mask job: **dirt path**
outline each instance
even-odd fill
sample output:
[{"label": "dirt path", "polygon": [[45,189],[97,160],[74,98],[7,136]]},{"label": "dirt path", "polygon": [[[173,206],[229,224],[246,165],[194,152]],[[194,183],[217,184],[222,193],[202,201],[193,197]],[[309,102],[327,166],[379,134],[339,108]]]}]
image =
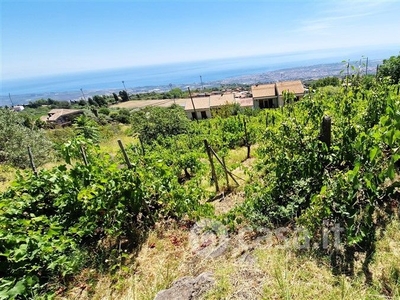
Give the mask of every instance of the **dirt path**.
[{"label": "dirt path", "polygon": [[177,100],[169,99],[161,99],[157,100],[132,100],[125,102],[120,103],[113,105],[109,106],[112,108],[117,108],[136,109],[143,108],[149,106],[169,107],[170,106],[175,103],[176,104],[182,106],[184,106],[186,102],[189,99],[175,99]]}]

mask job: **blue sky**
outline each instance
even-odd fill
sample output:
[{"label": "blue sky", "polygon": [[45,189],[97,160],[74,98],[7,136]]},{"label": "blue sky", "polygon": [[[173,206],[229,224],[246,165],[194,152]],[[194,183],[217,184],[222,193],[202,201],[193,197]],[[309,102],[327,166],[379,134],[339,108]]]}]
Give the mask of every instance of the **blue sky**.
[{"label": "blue sky", "polygon": [[400,52],[400,1],[377,0],[293,1],[286,0],[242,1],[205,0],[201,1],[182,0],[178,1],[161,0],[157,1],[74,1],[35,1],[1,0],[1,74],[4,79],[94,70],[200,60],[309,51],[315,50],[319,53],[336,53],[348,48],[365,49],[398,49],[394,56]]}]

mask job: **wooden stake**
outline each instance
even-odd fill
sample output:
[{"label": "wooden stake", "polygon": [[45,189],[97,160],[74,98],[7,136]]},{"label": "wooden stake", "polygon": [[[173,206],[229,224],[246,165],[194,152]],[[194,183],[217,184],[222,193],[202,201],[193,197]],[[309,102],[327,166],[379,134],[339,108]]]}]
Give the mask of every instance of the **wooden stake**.
[{"label": "wooden stake", "polygon": [[225,177],[227,185],[227,189],[229,190],[230,189],[229,185],[229,181],[228,172],[226,170],[225,157],[222,157],[222,160],[224,168]]},{"label": "wooden stake", "polygon": [[126,163],[129,169],[132,169],[133,167],[128,157],[121,140],[119,139],[118,138],[118,143],[120,148],[122,152]]},{"label": "wooden stake", "polygon": [[224,171],[228,173],[228,174],[237,185],[238,187],[239,185],[235,178],[234,178],[232,173],[228,170],[226,166],[221,160],[216,153],[210,146],[209,148],[211,152],[216,158],[217,160],[221,165],[224,169]]},{"label": "wooden stake", "polygon": [[33,173],[34,171],[35,176],[39,175],[38,174],[34,161],[34,159],[32,153],[31,148],[32,147],[28,146],[28,153],[30,161],[30,163]]},{"label": "wooden stake", "polygon": [[85,166],[88,166],[88,163],[85,151],[83,147],[83,145],[80,145],[81,154],[84,162]]},{"label": "wooden stake", "polygon": [[145,150],[143,142],[141,136],[140,135],[138,136],[140,144],[141,145],[142,155],[145,156]]},{"label": "wooden stake", "polygon": [[249,136],[247,130],[246,120],[247,119],[243,118],[244,129],[245,133],[245,141],[247,149],[247,158],[245,159],[249,159],[250,157],[250,150],[251,146],[249,140]]},{"label": "wooden stake", "polygon": [[[132,169],[133,167],[126,152],[121,140],[119,139],[118,138],[118,143],[120,148],[122,152],[126,163],[129,169]],[[149,207],[148,205],[143,198],[141,200],[143,205],[145,208],[148,214],[148,215],[151,219],[154,224],[155,222],[155,220],[154,220]]]},{"label": "wooden stake", "polygon": [[214,165],[211,152],[212,150],[208,143],[206,139],[204,141],[205,148],[210,162],[212,177],[213,181],[214,180],[216,191],[217,192],[219,191],[218,180],[216,174]]}]

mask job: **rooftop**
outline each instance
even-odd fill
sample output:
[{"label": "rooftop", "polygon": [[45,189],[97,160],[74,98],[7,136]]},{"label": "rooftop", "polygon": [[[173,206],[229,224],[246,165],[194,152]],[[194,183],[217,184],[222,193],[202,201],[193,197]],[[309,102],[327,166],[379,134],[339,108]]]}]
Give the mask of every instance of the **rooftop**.
[{"label": "rooftop", "polygon": [[275,84],[258,84],[260,85],[255,85],[251,87],[253,98],[266,97],[275,97],[276,95],[275,88]]},{"label": "rooftop", "polygon": [[223,94],[215,95],[210,96],[210,107],[217,107],[228,104],[232,104],[235,103],[234,93],[223,93]]},{"label": "rooftop", "polygon": [[[190,99],[186,99],[185,110],[195,110],[193,109],[200,110],[209,109],[210,107],[210,97],[199,97],[197,98],[193,98],[193,102],[192,104],[192,100],[189,98]],[[195,108],[193,108],[193,103],[194,103]]]},{"label": "rooftop", "polygon": [[296,94],[303,94],[304,92],[304,88],[302,82],[299,80],[295,81],[291,81],[281,82],[276,83],[278,94],[281,95],[283,91],[287,91],[292,92]]},{"label": "rooftop", "polygon": [[48,112],[48,116],[42,116],[40,119],[44,121],[50,121],[48,122],[56,121],[59,117],[73,114],[82,113],[84,112],[82,110],[74,109],[53,109]]}]

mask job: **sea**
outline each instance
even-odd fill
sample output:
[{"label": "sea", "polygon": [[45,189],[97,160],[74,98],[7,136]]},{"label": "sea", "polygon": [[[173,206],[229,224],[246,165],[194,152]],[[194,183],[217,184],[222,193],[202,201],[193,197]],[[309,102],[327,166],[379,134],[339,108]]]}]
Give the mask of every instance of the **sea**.
[{"label": "sea", "polygon": [[[5,80],[1,80],[0,106],[22,105],[40,99],[66,100],[70,101],[95,95],[111,94],[125,89],[130,93],[134,93],[167,90],[174,87],[184,88],[188,86],[194,88],[219,85],[222,81],[229,82],[228,78],[243,78],[243,83],[248,84],[253,82],[245,81],[246,75],[262,74],[270,71],[329,63],[340,63],[345,55],[335,52],[330,52],[323,55],[319,52],[308,52],[306,53],[294,53],[279,55],[270,55],[224,59],[145,66],[93,71],[26,78]],[[362,54],[352,54],[352,59],[359,59]],[[374,55],[381,55],[379,59],[388,52]]]}]

